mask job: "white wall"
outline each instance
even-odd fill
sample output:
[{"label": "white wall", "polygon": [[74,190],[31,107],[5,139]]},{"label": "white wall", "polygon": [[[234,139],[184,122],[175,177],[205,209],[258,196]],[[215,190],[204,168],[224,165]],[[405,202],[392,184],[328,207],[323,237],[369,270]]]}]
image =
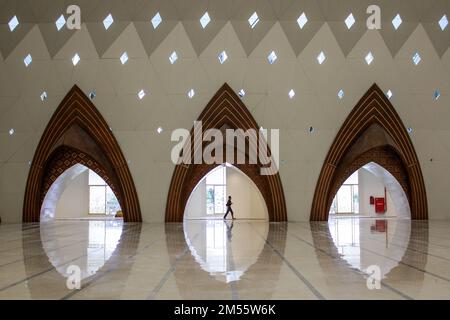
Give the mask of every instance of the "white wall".
[{"label": "white wall", "polygon": [[[362,168],[358,170],[359,182],[359,196],[360,214],[370,216],[382,216],[375,213],[375,206],[370,204],[370,196],[377,197],[384,197],[384,186],[374,174],[365,169]],[[387,191],[387,211],[385,216],[397,216],[397,212],[395,206],[389,193]]]},{"label": "white wall", "polygon": [[[232,195],[233,209],[236,219],[259,219],[268,220],[268,215],[267,208],[264,200],[260,192],[254,183],[243,173],[239,170],[233,167],[226,167],[227,193],[227,197]],[[189,199],[185,211],[185,217],[188,219],[203,218],[207,217],[206,212],[206,180],[204,177],[194,190]]]},{"label": "white wall", "polygon": [[56,219],[63,218],[76,218],[87,217],[89,212],[89,185],[88,187],[89,170],[86,170],[75,178],[68,186],[64,191],[61,196],[58,202],[56,209]]}]

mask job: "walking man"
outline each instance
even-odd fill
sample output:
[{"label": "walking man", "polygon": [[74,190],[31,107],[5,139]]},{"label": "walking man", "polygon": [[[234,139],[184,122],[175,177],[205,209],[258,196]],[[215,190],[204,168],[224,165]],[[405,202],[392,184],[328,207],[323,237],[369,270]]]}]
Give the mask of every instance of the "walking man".
[{"label": "walking man", "polygon": [[226,204],[227,209],[225,214],[223,218],[223,219],[227,219],[226,218],[229,213],[231,213],[232,219],[235,220],[234,215],[234,213],[231,207],[232,204],[231,197],[230,195],[228,198],[228,200]]}]

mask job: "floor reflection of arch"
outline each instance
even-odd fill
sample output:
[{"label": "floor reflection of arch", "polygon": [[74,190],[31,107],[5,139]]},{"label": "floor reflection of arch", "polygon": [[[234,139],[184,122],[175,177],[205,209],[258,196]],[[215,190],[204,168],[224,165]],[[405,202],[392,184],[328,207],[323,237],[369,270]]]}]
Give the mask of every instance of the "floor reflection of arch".
[{"label": "floor reflection of arch", "polygon": [[386,169],[394,175],[398,175],[399,182],[404,184],[405,191],[409,200],[412,219],[423,220],[428,219],[428,207],[424,181],[418,158],[411,140],[399,116],[390,102],[380,88],[375,83],[361,99],[344,122],[333,143],[326,157],[317,183],[312,205],[310,219],[312,221],[327,221],[332,200],[339,184],[356,163],[363,160],[378,162],[374,157],[379,156],[392,162],[386,164]]},{"label": "floor reflection of arch", "polygon": [[[397,262],[393,261],[389,261],[389,265],[380,266],[382,274],[382,281],[404,279],[409,283],[414,283],[416,289],[411,289],[420,291],[420,284],[424,282],[425,273],[417,270],[425,270],[427,262],[428,244],[428,228],[422,224],[425,222],[405,220],[396,220],[400,223],[395,231],[389,231],[388,225],[386,231],[392,234],[393,238],[391,246],[401,247],[399,241],[405,244],[402,255]],[[330,231],[330,227],[328,223],[320,222],[311,222],[310,227],[314,247],[325,254],[334,259],[338,259],[341,264],[330,263],[328,260],[318,258],[319,267],[323,273],[329,275],[336,274],[337,270],[337,266],[344,268],[344,270],[356,270],[361,273],[361,277],[366,274],[366,268],[372,264],[378,264],[383,258],[381,252],[377,252],[363,246],[362,251],[366,251],[367,254],[375,255],[373,262],[363,262],[359,268],[345,257],[339,250],[334,241]],[[342,286],[342,279],[329,277],[327,280],[327,288],[338,288]],[[355,219],[359,221],[377,221],[372,219]],[[390,220],[380,220],[389,224]],[[407,239],[401,239],[405,234]],[[394,245],[394,239],[398,244]],[[405,232],[405,227],[409,232]],[[361,282],[365,282],[364,278]]]},{"label": "floor reflection of arch", "polygon": [[[269,224],[262,222],[260,223],[268,226],[267,237],[265,239],[263,234],[253,235],[256,237],[261,236],[262,247],[259,253],[256,257],[250,257],[242,256],[243,260],[248,259],[252,262],[240,277],[239,281],[231,281],[227,283],[216,278],[215,275],[201,268],[194,254],[187,248],[188,252],[183,256],[183,260],[174,270],[174,276],[179,295],[181,299],[224,299],[236,298],[245,299],[246,290],[251,294],[252,299],[270,299],[275,292],[283,263],[282,259],[275,253],[273,249],[268,243],[275,243],[277,248],[282,255],[284,253],[286,242],[286,235],[287,229],[285,224]],[[174,264],[183,248],[185,248],[187,244],[182,224],[166,224],[165,227],[167,249],[170,257],[171,264]],[[205,230],[200,230],[197,236],[202,234]],[[267,272],[268,263],[270,266],[270,272]],[[217,293],[212,297],[211,292]],[[241,247],[246,243],[240,243]],[[207,291],[202,289],[207,287]],[[241,224],[247,224],[245,221]]]},{"label": "floor reflection of arch", "polygon": [[[67,275],[62,274],[70,264],[75,264],[86,255],[86,244],[80,244],[81,251],[77,253],[71,258],[66,258],[61,257],[60,264],[55,265],[51,263],[58,263],[54,253],[50,254],[46,251],[47,246],[43,244],[43,239],[47,238],[41,234],[46,232],[52,229],[54,223],[46,223],[38,227],[27,237],[22,237],[23,255],[24,263],[27,280],[25,284],[27,286],[31,299],[57,299],[68,298],[83,291],[69,290],[66,285]],[[122,257],[127,256],[131,256],[137,252],[142,225],[139,223],[124,224],[118,244],[111,256],[104,264],[101,268],[97,270],[94,274],[84,278],[81,283],[81,287],[88,285],[113,269],[121,269],[120,277],[126,280],[129,275],[130,268],[121,268],[123,263],[128,263],[131,261]],[[115,293],[121,293],[127,281],[114,281],[108,283],[108,287],[113,289]],[[80,221],[72,223],[64,222],[63,227],[73,231],[72,227],[80,226]],[[61,232],[61,225],[57,228]],[[52,260],[48,257],[53,254]]]},{"label": "floor reflection of arch", "polygon": [[86,163],[87,167],[92,166],[94,171],[98,171],[104,180],[112,187],[120,203],[125,221],[130,222],[138,222],[142,221],[138,198],[134,183],[125,158],[110,128],[102,116],[89,99],[78,87],[74,86],[59,105],[48,124],[41,138],[33,159],[29,173],[25,192],[23,210],[23,222],[38,222],[40,218],[41,205],[51,181],[57,178],[63,169],[71,166],[75,163]]},{"label": "floor reflection of arch", "polygon": [[[203,131],[214,128],[223,131],[227,129],[241,129],[245,131],[252,129],[259,133],[260,128],[247,108],[242,101],[227,84],[224,84],[214,96],[200,115],[198,121],[202,121]],[[194,134],[194,129],[192,129],[190,142],[191,144],[191,164],[182,164],[176,165],[172,178],[168,194],[166,209],[166,222],[182,222],[185,209],[188,199],[193,190],[200,180],[210,171],[216,166],[213,164],[194,164],[195,139]],[[267,166],[262,165],[262,162],[271,163],[275,163],[269,151],[269,156],[265,156],[264,161],[259,161],[258,164],[249,164],[248,152],[245,153],[246,160],[244,164],[236,164],[236,166],[250,178],[258,187],[266,202],[270,221],[286,221],[287,217],[285,199],[280,177],[278,172],[271,175],[261,175],[260,169]],[[258,146],[246,140],[247,149],[252,150],[257,154]],[[204,150],[207,144],[203,142],[200,147]],[[235,156],[239,150],[235,149]]]}]

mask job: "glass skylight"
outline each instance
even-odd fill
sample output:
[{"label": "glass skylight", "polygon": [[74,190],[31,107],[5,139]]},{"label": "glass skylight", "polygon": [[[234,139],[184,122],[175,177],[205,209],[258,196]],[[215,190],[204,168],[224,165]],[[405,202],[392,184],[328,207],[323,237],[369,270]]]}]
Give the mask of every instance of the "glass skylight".
[{"label": "glass skylight", "polygon": [[242,90],[239,90],[238,94],[242,99],[244,97],[246,93],[245,93],[244,89],[240,89]]},{"label": "glass skylight", "polygon": [[391,90],[388,90],[386,94],[386,97],[387,95],[388,99],[392,99],[390,98],[394,95],[393,94]]},{"label": "glass skylight", "polygon": [[159,26],[162,21],[162,18],[159,12],[158,11],[152,19],[151,18],[151,22],[152,24],[154,29],[155,29]]},{"label": "glass skylight", "polygon": [[89,97],[92,101],[96,96],[96,95],[95,91],[91,91],[89,94]]},{"label": "glass skylight", "polygon": [[29,54],[24,58],[24,63],[27,68],[31,63],[32,61],[32,56]]},{"label": "glass skylight", "polygon": [[392,21],[392,23],[395,29],[397,30],[401,24],[402,22],[401,16],[398,14],[397,14]]},{"label": "glass skylight", "polygon": [[413,56],[412,58],[414,65],[418,65],[420,63],[421,59],[421,57],[419,53],[417,51]]},{"label": "glass skylight", "polygon": [[291,89],[288,94],[290,99],[292,99],[295,95],[295,91],[292,89]]},{"label": "glass skylight", "polygon": [[138,97],[141,101],[145,96],[146,94],[144,90],[143,89],[139,91],[138,93]]},{"label": "glass skylight", "polygon": [[45,101],[48,97],[48,95],[46,91],[44,91],[40,96],[41,101]]},{"label": "glass skylight", "polygon": [[436,91],[435,89],[434,95],[434,99],[437,100],[438,100],[441,95],[441,93],[439,89],[437,89]]},{"label": "glass skylight", "polygon": [[110,14],[103,20],[103,24],[106,30],[108,30],[111,25],[113,24],[114,20],[111,14]]},{"label": "glass skylight", "polygon": [[192,99],[194,97],[195,93],[194,89],[190,89],[187,94],[190,99]]},{"label": "glass skylight", "polygon": [[348,29],[350,29],[353,25],[355,22],[355,21],[354,17],[352,13],[350,13],[348,17],[345,19],[345,23]]},{"label": "glass skylight", "polygon": [[408,133],[412,134],[411,133],[413,132],[413,128],[412,127],[408,127],[407,129]]},{"label": "glass skylight", "polygon": [[176,52],[174,50],[170,56],[169,55],[169,60],[171,64],[174,64],[178,58],[178,56]]},{"label": "glass skylight", "polygon": [[128,60],[129,59],[128,56],[127,52],[125,52],[121,55],[120,60],[122,64],[125,64]]},{"label": "glass skylight", "polygon": [[269,63],[272,64],[277,60],[277,56],[275,52],[273,50],[268,56],[267,58]]},{"label": "glass skylight", "polygon": [[249,23],[251,28],[253,29],[259,21],[259,18],[256,12],[254,12],[250,17],[248,20]]},{"label": "glass skylight", "polygon": [[300,29],[304,29],[303,28],[306,24],[308,21],[306,14],[303,12],[299,17],[297,20],[298,26],[299,24]]},{"label": "glass skylight", "polygon": [[325,61],[326,57],[323,51],[321,51],[317,57],[317,60],[319,64],[321,64]]},{"label": "glass skylight", "polygon": [[211,20],[209,15],[208,12],[205,12],[203,16],[200,19],[200,23],[202,27],[203,28],[204,28],[208,25]]},{"label": "glass skylight", "polygon": [[444,14],[440,20],[439,21],[439,25],[442,31],[444,31],[446,28],[448,24],[448,19],[446,15]]},{"label": "glass skylight", "polygon": [[55,23],[56,25],[57,30],[59,31],[63,28],[66,23],[66,19],[65,19],[64,15],[61,15],[57,20]]},{"label": "glass skylight", "polygon": [[365,60],[368,65],[369,65],[373,62],[374,58],[373,54],[370,52],[366,55]]},{"label": "glass skylight", "polygon": [[72,62],[75,67],[79,62],[80,60],[80,58],[78,54],[77,52],[72,59]]},{"label": "glass skylight", "polygon": [[15,131],[12,127],[9,131],[9,135],[13,135],[15,132]]},{"label": "glass skylight", "polygon": [[315,128],[314,127],[309,127],[308,132],[312,134],[313,132],[314,134]]},{"label": "glass skylight", "polygon": [[338,95],[339,99],[343,99],[344,95],[344,92],[341,88],[338,93]]},{"label": "glass skylight", "polygon": [[9,22],[8,24],[11,32],[15,30],[15,29],[19,24],[19,22],[17,16],[14,16]]},{"label": "glass skylight", "polygon": [[228,57],[225,51],[223,51],[219,54],[218,58],[220,63],[222,64],[226,61]]},{"label": "glass skylight", "polygon": [[158,134],[161,134],[163,132],[163,128],[162,127],[158,127],[156,131],[157,131]]}]

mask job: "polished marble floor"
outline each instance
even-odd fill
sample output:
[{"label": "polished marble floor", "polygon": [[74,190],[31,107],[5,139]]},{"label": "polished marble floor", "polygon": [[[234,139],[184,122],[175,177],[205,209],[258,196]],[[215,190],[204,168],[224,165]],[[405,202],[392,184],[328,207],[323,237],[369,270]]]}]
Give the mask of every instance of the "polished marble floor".
[{"label": "polished marble floor", "polygon": [[[181,224],[125,224],[120,221],[71,220],[21,225],[0,225],[0,299],[277,299],[450,299],[450,221],[435,221],[423,222],[391,219],[381,220],[362,218],[335,218],[326,223],[270,223],[259,221],[192,220]],[[81,272],[81,289],[69,290],[67,284],[71,266],[77,266]],[[375,265],[381,277],[380,287],[371,290],[369,275]]]}]

